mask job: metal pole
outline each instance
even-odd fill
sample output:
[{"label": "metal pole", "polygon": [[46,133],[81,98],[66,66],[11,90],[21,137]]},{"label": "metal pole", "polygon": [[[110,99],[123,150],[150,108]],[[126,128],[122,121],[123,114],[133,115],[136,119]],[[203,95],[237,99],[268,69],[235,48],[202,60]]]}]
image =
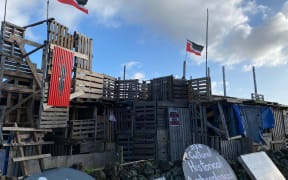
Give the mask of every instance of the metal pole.
[{"label": "metal pole", "polygon": [[4,15],[4,24],[6,21],[6,14],[7,10],[6,12],[7,8],[7,0],[5,0],[5,4]]},{"label": "metal pole", "polygon": [[47,21],[49,17],[49,0],[47,0]]},{"label": "metal pole", "polygon": [[208,76],[206,76],[210,78],[210,67],[208,67]]},{"label": "metal pole", "polygon": [[226,83],[225,70],[225,66],[222,66],[223,80],[223,86],[224,92],[224,96],[226,96]]},{"label": "metal pole", "polygon": [[183,75],[182,79],[185,80],[186,78],[186,59],[183,64]]},{"label": "metal pole", "polygon": [[124,65],[124,69],[123,80],[125,80],[126,74],[126,65]]},{"label": "metal pole", "polygon": [[256,97],[257,95],[257,86],[256,77],[255,68],[253,65],[252,69],[253,73],[254,87],[254,91]]},{"label": "metal pole", "polygon": [[208,7],[207,10],[207,15],[206,30],[206,78],[208,75],[208,71],[207,73],[208,69],[207,70],[208,67],[208,59],[207,61],[208,57],[208,20],[209,16],[208,11]]}]

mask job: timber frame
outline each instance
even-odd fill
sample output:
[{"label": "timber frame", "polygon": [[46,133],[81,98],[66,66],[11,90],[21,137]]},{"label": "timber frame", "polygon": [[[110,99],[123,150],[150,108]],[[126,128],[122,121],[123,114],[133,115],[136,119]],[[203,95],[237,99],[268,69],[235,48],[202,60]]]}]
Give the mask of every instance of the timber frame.
[{"label": "timber frame", "polygon": [[[231,137],[228,131],[229,125],[229,119],[226,114],[225,105],[229,104],[240,104],[271,107],[277,121],[274,129],[267,133],[271,141],[271,147],[275,149],[286,148],[288,133],[288,107],[271,102],[267,102],[253,96],[251,100],[230,97],[216,96],[212,94],[211,77],[205,77],[187,80],[175,78],[173,75],[155,78],[148,81],[141,81],[137,79],[122,80],[108,75],[92,71],[93,57],[93,40],[87,36],[78,32],[69,32],[69,28],[50,18],[50,19],[38,22],[22,27],[13,24],[9,22],[2,22],[0,38],[0,143],[4,148],[13,147],[14,155],[16,155],[15,149],[20,152],[20,157],[10,157],[11,168],[15,162],[21,162],[22,175],[28,175],[26,161],[33,159],[40,159],[52,156],[68,155],[107,151],[112,149],[116,152],[116,144],[123,147],[124,161],[129,161],[145,159],[175,160],[182,156],[184,147],[193,143],[199,143],[206,144],[222,153],[226,157],[232,159],[242,153],[250,153],[255,146],[249,138],[239,137]],[[54,52],[55,46],[74,53],[71,88],[70,103],[69,107],[48,106],[48,103]],[[46,38],[43,43],[35,42],[25,38],[26,29],[41,25],[46,22]],[[179,126],[169,126],[169,110],[177,110],[184,123]],[[24,146],[34,146],[38,156],[23,156]],[[42,62],[37,66],[32,60],[31,55],[42,49]],[[13,141],[9,143],[9,135],[14,135]],[[216,111],[219,115],[215,121],[213,115]],[[44,170],[43,161],[40,160],[40,168]],[[27,44],[31,47],[28,52]],[[31,131],[30,136],[26,131]],[[210,106],[214,108],[212,113]]]}]

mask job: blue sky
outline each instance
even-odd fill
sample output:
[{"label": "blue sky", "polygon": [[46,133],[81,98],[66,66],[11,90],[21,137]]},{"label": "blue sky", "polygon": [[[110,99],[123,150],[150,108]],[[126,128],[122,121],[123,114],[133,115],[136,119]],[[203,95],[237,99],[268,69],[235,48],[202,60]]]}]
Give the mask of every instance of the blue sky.
[{"label": "blue sky", "polygon": [[[209,35],[208,60],[211,71],[213,94],[223,94],[222,85],[222,65],[226,65],[227,95],[232,96],[250,98],[253,88],[251,66],[256,65],[258,92],[264,95],[266,100],[288,104],[288,97],[286,93],[288,86],[287,80],[288,70],[287,60],[288,46],[288,2],[281,0],[274,1],[260,0],[207,0],[203,1],[193,0],[135,0],[131,1],[125,0],[88,0],[89,16],[68,5],[61,4],[54,0],[50,0],[50,16],[70,28],[71,33],[76,30],[93,38],[93,71],[118,77],[123,75],[123,64],[127,64],[127,78],[139,78],[145,80],[161,76],[172,75],[180,78],[182,74],[182,65],[185,58],[185,44],[187,38],[200,44],[205,44],[205,30],[206,8],[209,8]],[[16,24],[24,25],[45,19],[46,0],[8,0],[7,20]],[[205,76],[205,57],[203,51],[203,56],[199,57],[191,54],[187,56],[187,77],[191,76],[195,78]],[[38,42],[42,42],[45,25],[36,29],[32,29],[27,32],[27,37]],[[41,58],[41,51],[32,57],[33,61],[38,63]],[[4,10],[4,0],[1,0],[0,8]],[[3,17],[3,11],[1,11],[0,16]]]}]

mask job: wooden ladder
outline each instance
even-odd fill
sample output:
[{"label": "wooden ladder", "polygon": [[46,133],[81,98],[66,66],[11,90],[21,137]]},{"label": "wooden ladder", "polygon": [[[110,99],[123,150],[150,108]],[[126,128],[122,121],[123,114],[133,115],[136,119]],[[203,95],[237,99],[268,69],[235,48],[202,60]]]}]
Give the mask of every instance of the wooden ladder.
[{"label": "wooden ladder", "polygon": [[[26,161],[33,160],[39,160],[39,163],[41,171],[45,170],[44,164],[44,160],[42,159],[46,158],[51,157],[51,154],[42,154],[41,149],[41,145],[52,144],[54,144],[54,142],[44,142],[43,138],[45,134],[53,131],[50,129],[44,129],[26,128],[18,127],[17,123],[14,123],[14,127],[2,127],[3,131],[8,131],[13,134],[14,140],[9,144],[3,144],[4,147],[14,147],[19,151],[20,155],[19,157],[13,157],[13,161],[14,163],[19,162],[21,163],[21,167],[23,175],[24,176],[29,176],[27,165]],[[24,150],[23,146],[34,146],[36,149],[36,155],[29,156],[25,156]]]}]

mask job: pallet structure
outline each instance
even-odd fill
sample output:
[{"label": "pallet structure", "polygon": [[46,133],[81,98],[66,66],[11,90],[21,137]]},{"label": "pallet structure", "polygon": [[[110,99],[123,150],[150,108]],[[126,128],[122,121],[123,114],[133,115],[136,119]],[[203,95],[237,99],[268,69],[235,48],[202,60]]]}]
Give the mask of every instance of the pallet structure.
[{"label": "pallet structure", "polygon": [[[87,36],[78,32],[70,32],[68,28],[52,18],[22,27],[6,22],[2,22],[0,40],[0,145],[7,150],[11,147],[9,159],[8,176],[30,176],[26,161],[33,159],[40,159],[40,169],[45,170],[42,159],[52,156],[61,156],[83,154],[95,152],[104,152],[112,149],[122,149],[125,162],[148,159],[167,160],[180,160],[187,145],[199,143],[205,144],[215,149],[228,159],[235,159],[238,155],[254,151],[256,147],[264,147],[254,143],[248,138],[240,136],[232,136],[229,132],[232,123],[227,106],[232,105],[262,106],[272,108],[275,121],[275,127],[266,131],[265,138],[269,140],[267,148],[279,150],[287,147],[288,125],[288,107],[256,99],[250,100],[228,97],[216,96],[212,94],[211,83],[211,77],[205,77],[186,80],[185,76],[181,79],[175,78],[173,75],[155,78],[148,81],[141,81],[137,79],[121,80],[106,74],[98,73],[93,71],[93,40]],[[58,48],[74,54],[72,66],[69,107],[48,105],[49,93],[54,86],[51,86],[53,59]],[[45,41],[41,43],[32,41],[26,38],[25,31],[36,26],[43,26],[46,30]],[[42,65],[36,65],[29,56],[42,49]],[[21,163],[22,174],[13,173]],[[7,136],[12,137],[13,141],[8,143]],[[170,117],[169,112],[174,112],[176,117]],[[30,51],[26,50],[27,45],[34,48]],[[179,121],[174,124],[169,121]],[[118,148],[114,146],[123,146]]]}]

